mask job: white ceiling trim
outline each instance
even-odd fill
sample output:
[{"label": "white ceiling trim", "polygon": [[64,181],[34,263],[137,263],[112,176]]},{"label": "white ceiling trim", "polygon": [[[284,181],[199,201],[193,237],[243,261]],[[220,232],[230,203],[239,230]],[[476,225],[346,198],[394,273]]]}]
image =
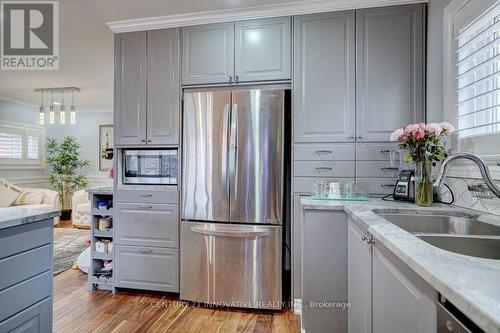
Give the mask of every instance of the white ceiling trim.
[{"label": "white ceiling trim", "polygon": [[194,25],[255,19],[271,17],[295,15],[334,11],[349,10],[363,8],[367,8],[406,4],[413,3],[425,3],[429,0],[303,0],[283,3],[243,8],[227,9],[174,15],[109,22],[107,24],[113,32],[117,33],[150,30]]},{"label": "white ceiling trim", "polygon": [[15,99],[10,98],[2,95],[0,95],[0,100],[3,101],[15,104],[17,104],[25,106],[38,110],[39,106],[39,105],[26,102]]}]

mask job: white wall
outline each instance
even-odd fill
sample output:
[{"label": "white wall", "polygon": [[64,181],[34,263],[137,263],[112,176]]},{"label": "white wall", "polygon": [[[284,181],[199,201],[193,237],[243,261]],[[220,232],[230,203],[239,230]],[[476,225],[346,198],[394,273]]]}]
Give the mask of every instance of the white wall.
[{"label": "white wall", "polygon": [[451,0],[430,0],[428,4],[427,42],[427,101],[426,105],[427,109],[427,122],[440,122],[444,120],[444,107],[443,103],[444,99],[443,88],[443,9],[449,4]]},{"label": "white wall", "polygon": [[[39,127],[38,122],[38,107],[16,103],[0,99],[0,123],[6,123],[15,124],[33,127]],[[0,171],[0,177],[8,179],[21,179],[25,181],[33,181],[33,178],[45,177],[45,169],[28,169],[24,170],[20,169],[2,169]]]},{"label": "white wall", "polygon": [[60,141],[67,136],[73,136],[81,146],[80,150],[83,159],[87,159],[90,160],[91,164],[86,170],[86,174],[93,176],[98,176],[107,177],[107,172],[99,171],[98,146],[99,148],[99,125],[104,125],[113,124],[113,116],[112,112],[77,112],[76,125],[67,124],[63,125],[46,125],[46,136]]}]

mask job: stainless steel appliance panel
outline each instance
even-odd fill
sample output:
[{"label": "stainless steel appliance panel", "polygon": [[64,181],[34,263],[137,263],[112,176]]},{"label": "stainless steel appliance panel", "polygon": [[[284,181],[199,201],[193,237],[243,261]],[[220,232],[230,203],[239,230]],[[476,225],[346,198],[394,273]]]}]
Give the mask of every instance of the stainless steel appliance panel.
[{"label": "stainless steel appliance panel", "polygon": [[216,221],[229,221],[229,181],[227,177],[228,161],[227,143],[229,132],[229,119],[231,91],[204,91],[202,92],[189,92],[184,94],[183,135],[183,180],[182,203],[182,218],[189,220]]},{"label": "stainless steel appliance panel", "polygon": [[280,309],[282,298],[281,282],[282,266],[281,248],[282,244],[282,226],[269,226],[211,223],[182,222],[181,239],[181,281],[180,298],[186,300],[238,307]]},{"label": "stainless steel appliance panel", "polygon": [[231,114],[231,129],[229,149],[230,207],[230,222],[239,222],[277,224],[282,224],[283,196],[283,165],[284,89],[252,89],[250,90],[237,90],[233,91]]}]

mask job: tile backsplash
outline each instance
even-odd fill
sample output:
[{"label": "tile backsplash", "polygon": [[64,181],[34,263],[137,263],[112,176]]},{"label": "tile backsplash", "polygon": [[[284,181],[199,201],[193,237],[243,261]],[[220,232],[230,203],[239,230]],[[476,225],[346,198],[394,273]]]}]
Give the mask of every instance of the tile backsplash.
[{"label": "tile backsplash", "polygon": [[468,186],[474,184],[478,184],[478,179],[469,178],[465,178],[447,177],[446,184],[449,185],[455,197],[454,205],[465,208],[469,208],[491,214],[500,215],[500,199],[483,199],[477,198],[472,196],[471,192],[468,191]]}]

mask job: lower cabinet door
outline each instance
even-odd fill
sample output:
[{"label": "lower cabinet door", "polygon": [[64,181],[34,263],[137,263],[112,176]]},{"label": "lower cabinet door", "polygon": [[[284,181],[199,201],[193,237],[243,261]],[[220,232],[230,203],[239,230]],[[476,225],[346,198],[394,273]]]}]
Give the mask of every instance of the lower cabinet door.
[{"label": "lower cabinet door", "polygon": [[5,333],[41,333],[52,332],[52,297],[49,297],[33,305],[0,323],[0,332]]},{"label": "lower cabinet door", "polygon": [[348,310],[348,333],[372,333],[372,321],[371,317],[372,311],[372,246],[367,241],[368,234],[360,229],[352,219],[348,219],[348,298],[350,306]]},{"label": "lower cabinet door", "polygon": [[172,292],[179,292],[179,253],[177,249],[160,248],[150,247],[115,245],[115,280],[116,287],[149,290]]},{"label": "lower cabinet door", "polygon": [[373,333],[436,333],[436,303],[437,293],[421,278],[383,246],[376,244],[373,250]]}]

